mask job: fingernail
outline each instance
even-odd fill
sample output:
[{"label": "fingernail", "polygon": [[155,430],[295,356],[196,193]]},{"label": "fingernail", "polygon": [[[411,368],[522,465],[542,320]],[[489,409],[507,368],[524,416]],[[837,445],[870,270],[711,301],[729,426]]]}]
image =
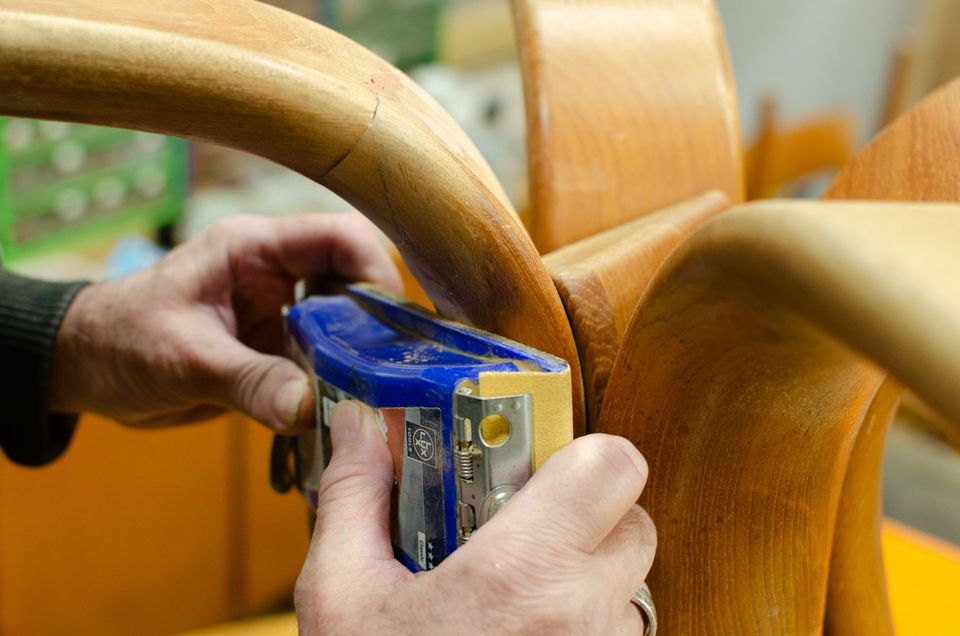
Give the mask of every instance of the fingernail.
[{"label": "fingernail", "polygon": [[302,379],[297,379],[286,382],[278,392],[275,399],[276,409],[281,416],[281,423],[284,428],[288,430],[296,427],[302,401],[307,389],[306,381]]},{"label": "fingernail", "polygon": [[360,432],[362,426],[369,424],[373,417],[370,409],[355,401],[344,401],[337,404],[331,415],[331,442],[335,448],[351,442]]}]

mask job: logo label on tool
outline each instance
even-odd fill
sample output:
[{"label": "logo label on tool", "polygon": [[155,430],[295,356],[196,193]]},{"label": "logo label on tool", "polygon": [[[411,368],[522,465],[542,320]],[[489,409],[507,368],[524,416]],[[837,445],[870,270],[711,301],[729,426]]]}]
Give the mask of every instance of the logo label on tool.
[{"label": "logo label on tool", "polygon": [[406,444],[407,456],[424,464],[432,467],[436,467],[436,461],[437,449],[434,431],[423,427],[408,421],[406,429]]}]

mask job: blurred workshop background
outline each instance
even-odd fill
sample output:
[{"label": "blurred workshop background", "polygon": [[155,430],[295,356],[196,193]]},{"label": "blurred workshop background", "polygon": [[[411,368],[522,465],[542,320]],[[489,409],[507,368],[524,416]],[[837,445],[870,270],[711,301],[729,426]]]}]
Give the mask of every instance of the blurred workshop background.
[{"label": "blurred workshop background", "polygon": [[[0,461],[0,634],[162,634],[290,610],[292,589],[308,540],[306,506],[295,494],[277,496],[268,486],[269,433],[232,416],[190,428],[154,432],[132,431],[88,415],[66,455],[48,468],[33,471]],[[221,217],[239,214],[282,215],[307,211],[335,213],[350,206],[319,186],[272,163],[227,149],[146,133],[61,123],[0,118],[0,245],[9,269],[46,278],[102,280],[122,276],[152,263],[175,244],[195,236]],[[738,90],[749,196],[818,196],[838,167],[900,111],[960,71],[959,2],[954,0],[717,0],[728,38]],[[507,0],[276,0],[273,4],[334,27],[406,71],[452,114],[486,157],[519,211],[527,206],[523,99]],[[889,441],[884,484],[884,510],[891,519],[924,533],[922,540],[948,554],[960,539],[960,438],[909,395]],[[910,585],[903,569],[889,585]],[[294,627],[288,614],[277,623],[285,631]],[[920,565],[926,554],[910,554],[909,562]]]}]

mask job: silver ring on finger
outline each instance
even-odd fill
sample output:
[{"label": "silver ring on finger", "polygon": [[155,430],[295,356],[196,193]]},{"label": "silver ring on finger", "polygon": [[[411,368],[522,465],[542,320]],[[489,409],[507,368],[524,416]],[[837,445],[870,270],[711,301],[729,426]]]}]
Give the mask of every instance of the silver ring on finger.
[{"label": "silver ring on finger", "polygon": [[657,632],[657,614],[656,609],[651,597],[650,590],[646,583],[643,583],[641,587],[636,591],[630,601],[640,610],[640,612],[643,616],[645,624],[644,632],[644,636],[655,636]]}]

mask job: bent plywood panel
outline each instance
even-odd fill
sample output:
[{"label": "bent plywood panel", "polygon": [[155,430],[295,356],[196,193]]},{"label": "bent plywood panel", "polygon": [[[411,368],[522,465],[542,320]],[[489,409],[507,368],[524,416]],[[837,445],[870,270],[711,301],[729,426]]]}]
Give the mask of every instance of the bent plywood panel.
[{"label": "bent plywood panel", "polygon": [[149,130],[209,141],[249,151],[287,166],[331,188],[367,215],[390,236],[438,309],[449,316],[489,329],[568,359],[574,368],[575,404],[579,406],[579,374],[572,336],[556,291],[533,246],[480,154],[443,110],[404,75],[358,45],[316,23],[250,0],[132,0],[124,3],[74,2],[67,0],[13,0],[0,6],[0,112]]},{"label": "bent plywood panel", "polygon": [[650,579],[666,624],[680,634],[708,629],[717,633],[812,633],[822,628],[834,530],[847,467],[860,427],[884,382],[884,367],[947,415],[960,416],[960,320],[960,274],[952,264],[960,235],[960,206],[940,205],[771,201],[740,206],[711,221],[671,256],[651,284],[632,319],[612,371],[598,429],[628,436],[649,459],[651,479],[641,501],[657,522],[660,548]]},{"label": "bent plywood panel", "polygon": [[711,0],[643,0],[627,3],[615,0],[513,0],[526,101],[532,236],[540,251],[547,252],[709,190],[718,190],[734,203],[743,200],[743,181],[735,92],[722,29]]}]

